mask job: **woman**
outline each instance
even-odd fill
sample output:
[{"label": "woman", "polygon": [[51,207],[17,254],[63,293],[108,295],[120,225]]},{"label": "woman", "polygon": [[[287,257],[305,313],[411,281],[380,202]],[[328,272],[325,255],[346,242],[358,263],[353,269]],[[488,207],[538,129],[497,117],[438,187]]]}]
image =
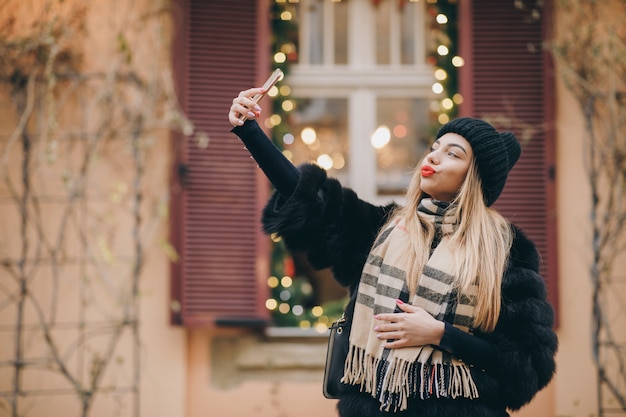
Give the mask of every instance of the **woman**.
[{"label": "woman", "polygon": [[235,134],[239,136],[277,190],[262,213],[264,231],[281,235],[290,252],[305,252],[314,268],[331,267],[335,278],[350,291],[350,301],[345,311],[353,320],[338,409],[341,417],[361,417],[399,415],[421,417],[502,417],[526,404],[553,378],[557,339],[552,329],[553,312],[546,299],[545,285],[539,274],[539,257],[533,242],[490,207],[502,192],[508,173],[522,153],[517,139],[510,132],[498,132],[485,121],[469,118],[456,119],[441,127],[431,148],[414,173],[404,206],[375,206],[358,199],[355,193],[326,176],[325,170],[309,163],[296,169],[266,137],[254,119],[260,116],[261,108],[250,98],[263,91],[257,88],[243,91],[234,99],[228,116]]}]

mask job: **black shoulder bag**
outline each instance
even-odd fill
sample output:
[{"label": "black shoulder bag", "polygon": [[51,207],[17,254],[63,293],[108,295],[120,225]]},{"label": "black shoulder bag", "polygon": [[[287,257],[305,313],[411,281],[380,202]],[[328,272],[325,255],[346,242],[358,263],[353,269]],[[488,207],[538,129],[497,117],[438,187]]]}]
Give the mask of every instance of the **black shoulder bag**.
[{"label": "black shoulder bag", "polygon": [[323,395],[329,399],[337,399],[341,390],[341,384],[340,380],[343,376],[345,360],[346,360],[349,348],[349,341],[351,325],[351,317],[347,319],[345,311],[341,318],[332,324],[330,328],[327,351],[323,383]]}]

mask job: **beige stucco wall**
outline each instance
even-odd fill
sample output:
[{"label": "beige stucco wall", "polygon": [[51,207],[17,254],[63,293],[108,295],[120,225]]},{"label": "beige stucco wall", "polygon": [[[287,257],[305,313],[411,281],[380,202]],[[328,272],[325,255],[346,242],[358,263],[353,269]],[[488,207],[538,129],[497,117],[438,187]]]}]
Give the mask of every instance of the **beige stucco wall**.
[{"label": "beige stucco wall", "polygon": [[[167,240],[168,224],[163,209],[168,206],[169,170],[171,166],[170,137],[169,132],[154,130],[144,178],[143,233],[145,240],[145,262],[139,284],[139,356],[136,360],[141,371],[139,387],[141,416],[184,417],[186,408],[187,351],[185,330],[169,325],[169,261],[161,245]],[[116,61],[114,53],[118,46],[118,33],[125,33],[135,58],[144,64],[146,70],[168,68],[170,28],[167,23],[167,13],[158,13],[164,32],[143,32],[155,6],[153,1],[97,0],[88,2],[70,0],[63,2],[9,0],[4,2],[0,10],[0,28],[15,17],[15,30],[22,35],[29,34],[31,22],[44,15],[44,7],[49,4],[48,16],[69,16],[68,10],[77,5],[85,6],[85,31],[72,41],[82,53],[81,71],[90,74],[109,71]],[[80,405],[75,394],[61,393],[54,395],[45,392],[40,396],[29,394],[20,399],[20,415],[35,417],[80,416]],[[129,159],[128,147],[112,145],[108,150],[114,161],[109,164],[100,160],[93,165],[103,167],[102,171],[93,173],[88,180],[105,195],[115,192],[115,187],[131,177],[123,168]],[[58,298],[57,325],[62,328],[77,323],[78,293],[80,274],[77,269],[67,268],[59,277],[63,282]],[[17,212],[4,198],[0,208],[0,256],[9,258],[19,253],[18,239],[19,224]],[[115,359],[105,373],[104,382],[132,380],[132,338],[124,337],[117,349]],[[96,417],[132,415],[133,405],[129,396],[97,395],[90,415]],[[108,222],[113,256],[122,259],[131,255],[132,242],[126,217]],[[68,388],[67,381],[44,369],[25,372],[24,389],[45,389]],[[0,150],[4,156],[6,142],[16,123],[7,89],[0,88]],[[37,178],[39,185],[46,183],[45,193],[63,198],[64,190],[61,179],[62,168],[42,163]],[[60,82],[59,94],[70,98],[59,119],[62,128],[76,129],[84,121],[82,109],[77,108],[67,85]],[[55,333],[55,342],[67,360],[70,371],[80,373],[73,345],[76,341],[76,329],[69,329],[64,339],[62,329]],[[106,294],[107,287],[95,287],[84,310],[91,314],[98,309],[89,309],[97,304],[103,316],[116,316],[116,299],[103,301],[97,298]],[[50,300],[50,273],[42,265],[29,290],[42,300]],[[47,206],[45,196],[41,203],[45,231],[52,234],[59,226],[62,207]],[[26,340],[27,355],[49,355],[46,346],[34,331]],[[113,287],[122,286],[130,268],[122,261],[109,270]],[[0,322],[5,327],[15,325],[15,306],[3,304],[0,314]],[[11,368],[5,366],[0,374],[0,391],[11,391],[14,377]],[[17,165],[7,167],[19,184],[20,147],[15,147],[15,151],[7,157]],[[79,241],[72,241],[64,255],[76,255],[82,249]],[[13,346],[11,332],[1,333],[0,346]],[[76,159],[62,154],[58,159],[68,167],[75,167]],[[10,287],[11,277],[3,270],[0,275],[3,288]],[[95,211],[103,215],[111,208],[110,200],[105,199],[104,207]],[[99,336],[91,333],[93,352],[97,351]],[[2,361],[10,359],[12,353],[1,347]],[[9,410],[0,400],[0,416],[8,416]],[[32,306],[27,308],[26,320],[34,319]],[[161,60],[160,65],[151,65],[149,58]],[[38,154],[32,165],[40,164],[42,154]],[[1,196],[6,197],[6,187],[0,186]],[[131,185],[128,181],[122,190],[130,190]],[[162,37],[161,47],[154,39]],[[60,150],[67,150],[61,140]],[[4,302],[8,293],[2,292]]]},{"label": "beige stucco wall", "polygon": [[[268,371],[257,368],[248,372],[248,378],[229,388],[219,387],[219,383],[214,380],[217,366],[229,366],[211,358],[216,354],[213,348],[214,338],[224,337],[224,333],[217,333],[204,330],[189,331],[188,340],[189,373],[187,381],[188,411],[185,417],[227,416],[232,417],[245,416],[274,417],[312,417],[336,415],[335,409],[336,401],[323,398],[321,391],[322,372],[320,367],[323,359],[323,353],[318,348],[316,355],[320,359],[319,366],[312,370],[284,370]],[[231,345],[232,354],[236,356],[237,346]],[[311,358],[306,352],[303,356]],[[276,354],[280,354],[280,350],[275,350]],[[235,372],[246,373],[240,370]]]},{"label": "beige stucco wall", "polygon": [[[160,243],[167,240],[167,223],[162,223],[154,233],[152,244],[147,247],[145,267],[142,274],[140,291],[141,291],[140,311],[141,323],[140,331],[141,345],[141,373],[140,392],[141,416],[152,417],[168,417],[185,416],[187,393],[187,357],[186,334],[184,329],[169,324],[170,291],[169,260],[164,254]],[[161,190],[161,196],[167,202],[167,192],[169,180],[170,148],[167,138],[162,138],[154,152],[153,169],[149,174],[155,190]]]},{"label": "beige stucco wall", "polygon": [[584,149],[583,136],[584,129],[581,112],[576,103],[562,83],[558,83],[557,142],[557,215],[559,266],[560,324],[558,333],[560,345],[557,361],[557,371],[555,395],[556,403],[556,415],[580,417],[597,414],[596,383],[595,369],[592,361],[591,343],[592,289],[588,274],[591,257],[590,228],[589,224],[590,198],[588,182],[583,167],[583,153]]}]

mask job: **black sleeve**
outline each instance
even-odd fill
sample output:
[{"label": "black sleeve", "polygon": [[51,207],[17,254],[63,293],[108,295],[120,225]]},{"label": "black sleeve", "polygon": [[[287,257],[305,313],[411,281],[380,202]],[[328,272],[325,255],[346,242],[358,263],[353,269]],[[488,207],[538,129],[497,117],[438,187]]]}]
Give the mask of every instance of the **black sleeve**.
[{"label": "black sleeve", "polygon": [[234,127],[231,131],[239,137],[245,146],[269,180],[283,198],[287,199],[293,194],[300,177],[300,172],[282,153],[270,140],[254,120],[247,120],[242,126]]},{"label": "black sleeve", "polygon": [[490,342],[465,332],[444,321],[445,325],[444,334],[439,345],[440,348],[448,352],[457,358],[462,360],[467,363],[495,374],[501,371],[498,361],[493,359],[497,357],[495,348]]},{"label": "black sleeve", "polygon": [[344,187],[335,179],[327,177],[327,172],[312,163],[299,166],[300,179],[293,194],[287,200],[275,192],[263,210],[262,221],[264,231],[268,234],[275,233],[282,237],[287,249],[292,253],[305,253],[310,263],[315,269],[332,268],[334,278],[345,287],[354,288],[358,283],[362,269],[372,244],[379,230],[395,207],[392,203],[385,206],[376,206],[359,199],[354,191]]}]

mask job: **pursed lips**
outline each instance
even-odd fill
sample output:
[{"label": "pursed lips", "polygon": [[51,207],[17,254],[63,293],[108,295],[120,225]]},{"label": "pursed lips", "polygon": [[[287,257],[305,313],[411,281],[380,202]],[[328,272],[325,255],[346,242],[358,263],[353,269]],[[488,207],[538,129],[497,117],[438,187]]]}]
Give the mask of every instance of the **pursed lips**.
[{"label": "pursed lips", "polygon": [[421,175],[424,177],[429,177],[435,174],[436,171],[432,167],[428,166],[423,166],[421,169]]}]

